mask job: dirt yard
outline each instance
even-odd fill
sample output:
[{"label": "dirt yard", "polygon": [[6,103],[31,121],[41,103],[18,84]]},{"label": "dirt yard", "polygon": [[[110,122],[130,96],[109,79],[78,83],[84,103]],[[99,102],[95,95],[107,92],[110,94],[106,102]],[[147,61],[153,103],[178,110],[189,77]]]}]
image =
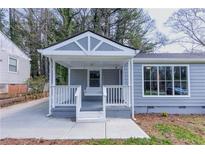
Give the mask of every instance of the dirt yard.
[{"label": "dirt yard", "polygon": [[205,115],[172,115],[164,114],[166,115],[160,114],[153,114],[149,115],[143,114],[139,114],[135,116],[136,118],[136,122],[149,136],[153,136],[162,139],[166,139],[172,143],[173,144],[205,144]]}]

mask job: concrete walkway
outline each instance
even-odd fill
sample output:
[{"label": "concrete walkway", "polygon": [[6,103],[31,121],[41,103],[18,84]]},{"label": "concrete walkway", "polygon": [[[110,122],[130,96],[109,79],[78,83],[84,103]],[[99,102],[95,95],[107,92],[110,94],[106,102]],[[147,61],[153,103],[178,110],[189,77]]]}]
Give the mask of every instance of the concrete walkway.
[{"label": "concrete walkway", "polygon": [[132,137],[141,138],[148,138],[148,136],[135,122],[130,119],[107,119],[106,122],[90,123],[77,123],[69,119],[63,118],[59,118],[45,117],[48,112],[48,106],[47,99],[40,99],[42,100],[35,101],[28,103],[20,104],[5,108],[0,109],[0,138],[33,138],[56,139],[89,139],[112,138],[128,138]]}]

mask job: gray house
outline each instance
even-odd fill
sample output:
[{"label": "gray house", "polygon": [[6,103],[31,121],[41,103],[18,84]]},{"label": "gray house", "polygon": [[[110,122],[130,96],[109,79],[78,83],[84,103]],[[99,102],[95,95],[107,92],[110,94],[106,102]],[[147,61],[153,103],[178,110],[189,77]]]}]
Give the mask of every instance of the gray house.
[{"label": "gray house", "polygon": [[[76,121],[102,121],[109,117],[130,117],[134,118],[134,113],[156,113],[165,112],[175,114],[205,114],[205,54],[183,53],[156,53],[144,54],[135,49],[118,43],[102,36],[91,31],[86,31],[82,33],[67,39],[59,43],[43,49],[38,50],[40,53],[48,57],[50,61],[50,68],[49,115],[57,116],[72,117],[76,118]],[[56,85],[56,63],[65,66],[68,70],[68,83],[65,85]]]}]

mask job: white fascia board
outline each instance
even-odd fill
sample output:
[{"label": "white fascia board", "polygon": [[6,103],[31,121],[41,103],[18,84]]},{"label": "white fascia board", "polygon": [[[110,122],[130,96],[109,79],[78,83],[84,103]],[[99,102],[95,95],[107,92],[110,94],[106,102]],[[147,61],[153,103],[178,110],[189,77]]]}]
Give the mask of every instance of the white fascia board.
[{"label": "white fascia board", "polygon": [[80,56],[125,56],[132,57],[136,55],[132,52],[128,51],[124,52],[126,51],[97,51],[94,53],[86,54],[82,51],[75,51],[59,50],[51,50],[47,51],[49,50],[45,51],[43,50],[39,50],[37,51],[43,55],[48,56],[58,55],[65,56],[76,56],[74,55],[78,56],[82,55]]},{"label": "white fascia board", "polygon": [[134,63],[166,63],[164,64],[169,63],[204,63],[205,65],[205,58],[197,59],[199,58],[195,59],[197,58],[182,58],[178,59],[162,58],[134,58]]},{"label": "white fascia board", "polygon": [[56,60],[57,61],[128,61],[126,60],[130,59],[130,57],[120,56],[72,56],[68,55],[70,56],[48,56],[51,58]]}]

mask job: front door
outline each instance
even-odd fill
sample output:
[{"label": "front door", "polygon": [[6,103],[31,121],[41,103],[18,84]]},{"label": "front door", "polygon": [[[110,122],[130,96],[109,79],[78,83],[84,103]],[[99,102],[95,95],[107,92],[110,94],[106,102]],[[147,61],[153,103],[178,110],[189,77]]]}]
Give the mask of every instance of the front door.
[{"label": "front door", "polygon": [[101,71],[99,70],[89,70],[89,77],[88,75],[89,79],[88,77],[89,83],[89,87],[100,87],[101,85]]}]

